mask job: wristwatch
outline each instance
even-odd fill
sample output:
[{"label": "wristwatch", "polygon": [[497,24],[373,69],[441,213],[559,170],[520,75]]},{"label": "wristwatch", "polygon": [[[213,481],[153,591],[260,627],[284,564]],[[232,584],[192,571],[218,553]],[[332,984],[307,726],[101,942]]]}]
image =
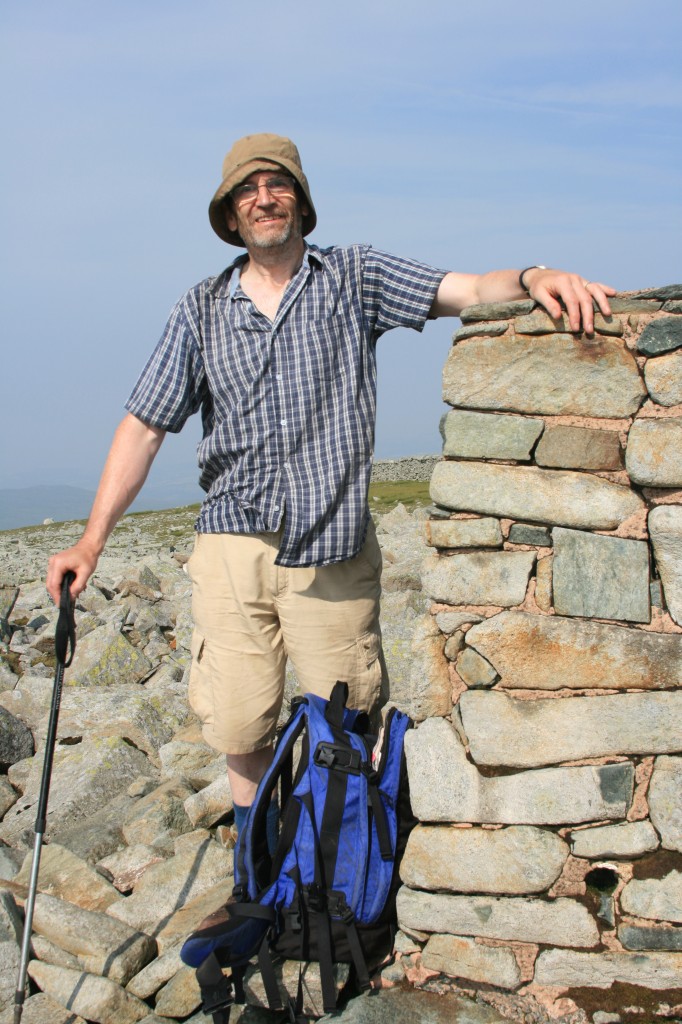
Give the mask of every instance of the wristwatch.
[{"label": "wristwatch", "polygon": [[544,270],[549,269],[543,265],[533,265],[523,269],[520,273],[518,279],[520,288],[525,292],[529,292],[528,288],[524,282],[524,276],[529,270],[536,269]]}]

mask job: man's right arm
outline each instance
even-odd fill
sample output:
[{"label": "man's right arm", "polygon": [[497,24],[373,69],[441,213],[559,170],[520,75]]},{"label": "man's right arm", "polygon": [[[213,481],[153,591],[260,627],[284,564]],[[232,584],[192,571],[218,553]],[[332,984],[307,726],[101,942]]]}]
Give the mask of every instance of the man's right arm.
[{"label": "man's right arm", "polygon": [[74,599],[85,587],[97,564],[98,559],[113,528],[139,492],[165,436],[164,430],[147,425],[129,412],[118,426],[108,455],[92,509],[83,536],[74,546],[51,557],[48,564],[47,589],[55,603],[59,603],[62,580],[67,571],[72,570],[76,576],[71,588],[71,594]]}]

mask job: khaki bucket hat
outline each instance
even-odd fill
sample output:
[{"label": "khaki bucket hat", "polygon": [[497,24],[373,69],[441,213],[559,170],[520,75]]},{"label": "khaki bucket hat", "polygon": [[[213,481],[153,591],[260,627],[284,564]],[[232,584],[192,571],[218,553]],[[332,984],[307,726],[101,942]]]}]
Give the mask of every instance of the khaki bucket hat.
[{"label": "khaki bucket hat", "polygon": [[225,216],[225,201],[231,190],[244,181],[255,171],[284,169],[298,182],[306,199],[309,210],[302,219],[302,232],[304,236],[313,230],[317,221],[307,179],[303,171],[298,149],[290,139],[273,134],[263,133],[246,136],[235,143],[224,159],[222,167],[222,181],[209,206],[209,218],[214,231],[222,240],[242,248],[244,244],[238,232],[229,230]]}]

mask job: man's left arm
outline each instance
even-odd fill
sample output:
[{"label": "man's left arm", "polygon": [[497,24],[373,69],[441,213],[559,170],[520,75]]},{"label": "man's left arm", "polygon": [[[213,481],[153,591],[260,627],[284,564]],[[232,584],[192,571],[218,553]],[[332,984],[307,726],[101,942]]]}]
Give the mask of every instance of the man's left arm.
[{"label": "man's left arm", "polygon": [[551,317],[558,318],[562,312],[562,303],[567,312],[571,330],[592,333],[594,328],[594,301],[604,316],[611,315],[608,297],[616,294],[615,288],[600,283],[588,281],[581,275],[560,270],[532,267],[523,272],[523,288],[520,282],[520,270],[501,270],[479,275],[452,272],[445,275],[439,287],[430,312],[431,317],[458,316],[465,306],[522,299],[529,296],[545,308]]}]

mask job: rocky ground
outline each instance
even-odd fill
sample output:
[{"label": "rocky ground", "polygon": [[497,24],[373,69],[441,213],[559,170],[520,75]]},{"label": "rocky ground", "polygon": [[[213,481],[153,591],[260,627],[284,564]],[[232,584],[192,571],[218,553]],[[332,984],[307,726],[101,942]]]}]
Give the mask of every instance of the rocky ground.
[{"label": "rocky ground", "polygon": [[[184,937],[209,912],[225,901],[232,888],[231,798],[222,758],[204,744],[186,699],[191,636],[189,579],[182,569],[192,545],[193,510],[128,515],[115,530],[96,574],[77,604],[78,645],[74,662],[66,672],[34,923],[33,954],[24,1024],[55,1024],[204,1021],[193,971],[183,966],[177,953]],[[0,1024],[11,1021],[22,929],[22,908],[28,882],[47,721],[53,691],[55,610],[48,602],[43,581],[48,554],[75,541],[81,525],[67,522],[0,534]],[[433,636],[419,581],[427,510],[398,507],[378,517],[377,530],[385,557],[382,623],[392,700],[420,719],[429,711],[420,702],[420,680]],[[358,1022],[411,1019],[491,1024],[506,1019],[542,1024],[550,1018],[538,1001],[484,991],[456,992],[450,980],[421,968],[419,942],[399,933],[395,961],[383,971],[381,991],[371,999],[351,1000],[339,1019]],[[264,994],[255,975],[247,984],[250,1004],[240,1015],[244,1024],[274,1019],[262,1007]],[[307,1012],[319,1012],[319,992],[313,966],[307,973]],[[561,1014],[553,1007],[554,1018],[575,1024],[592,1020],[581,1011]],[[297,965],[283,965],[282,985],[295,986]],[[295,677],[288,673],[288,696],[295,692]]]}]

